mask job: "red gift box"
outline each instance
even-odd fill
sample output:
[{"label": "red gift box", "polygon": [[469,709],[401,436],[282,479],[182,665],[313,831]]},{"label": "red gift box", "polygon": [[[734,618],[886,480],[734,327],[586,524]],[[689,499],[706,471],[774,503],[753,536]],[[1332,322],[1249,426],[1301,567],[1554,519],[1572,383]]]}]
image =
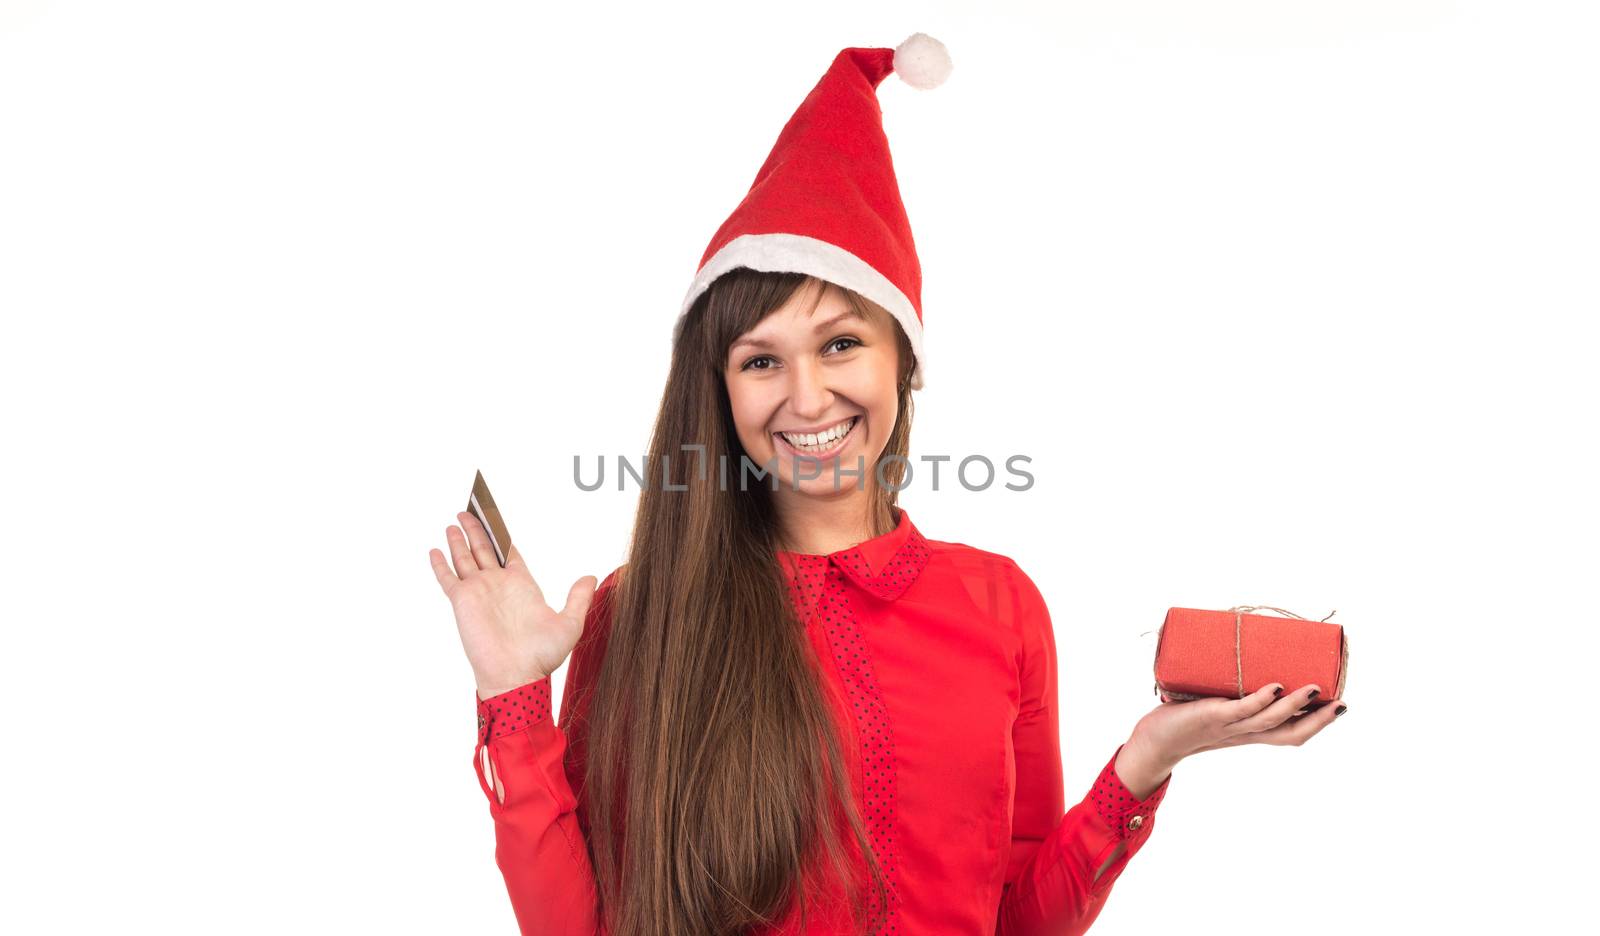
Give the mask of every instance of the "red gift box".
[{"label": "red gift box", "polygon": [[[1281,683],[1287,692],[1312,683],[1323,689],[1317,701],[1310,704],[1311,711],[1342,697],[1348,662],[1348,642],[1343,625],[1306,619],[1292,612],[1265,606],[1237,606],[1224,611],[1171,607],[1159,632],[1154,669],[1157,694],[1178,701],[1209,697],[1241,698],[1268,684]],[[1288,617],[1246,613],[1259,610],[1280,612]]]}]

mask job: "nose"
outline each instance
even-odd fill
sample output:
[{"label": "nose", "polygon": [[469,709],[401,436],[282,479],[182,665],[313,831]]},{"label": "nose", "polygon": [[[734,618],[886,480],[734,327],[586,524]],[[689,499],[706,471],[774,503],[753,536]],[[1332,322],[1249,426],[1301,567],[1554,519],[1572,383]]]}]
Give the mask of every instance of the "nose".
[{"label": "nose", "polygon": [[828,385],[828,379],[820,364],[814,361],[803,361],[796,364],[791,371],[790,406],[796,418],[809,423],[819,419],[825,415],[830,407],[834,393]]}]

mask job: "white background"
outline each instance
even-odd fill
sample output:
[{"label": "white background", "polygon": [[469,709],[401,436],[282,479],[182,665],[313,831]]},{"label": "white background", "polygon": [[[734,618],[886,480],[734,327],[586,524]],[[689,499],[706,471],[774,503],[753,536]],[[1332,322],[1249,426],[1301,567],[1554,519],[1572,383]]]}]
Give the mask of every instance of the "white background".
[{"label": "white background", "polygon": [[1154,632],[1167,608],[1269,604],[1345,623],[1352,641],[1347,714],[1302,748],[1254,746],[1201,754],[1179,765],[1153,838],[1117,884],[1096,934],[1192,933],[1571,932],[1585,925],[1595,817],[1589,794],[1595,630],[1597,225],[1596,27],[1586,5],[1432,0],[1104,0],[1058,4],[552,5],[461,2],[6,2],[0,6],[0,364],[4,396],[2,928],[15,933],[514,933],[487,806],[472,769],[472,677],[428,560],[481,467],[536,573],[553,593],[623,561],[637,490],[577,491],[571,457],[642,452],[667,368],[672,318],[710,236],[742,196],[784,122],[841,47],[890,45],[922,30],[946,42],[956,66],[944,87],[921,93],[890,76],[879,96],[925,274],[928,387],[919,393],[913,454],[1031,455],[1032,491],[911,488],[902,502],[926,535],[1013,555],[1045,591],[1058,634],[1069,803],[1150,706]]}]

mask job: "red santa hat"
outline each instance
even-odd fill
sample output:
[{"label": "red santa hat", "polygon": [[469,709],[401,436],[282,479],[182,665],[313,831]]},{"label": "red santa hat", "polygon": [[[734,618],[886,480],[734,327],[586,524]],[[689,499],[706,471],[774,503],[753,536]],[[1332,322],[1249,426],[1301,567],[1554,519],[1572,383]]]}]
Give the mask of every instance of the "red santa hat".
[{"label": "red santa hat", "polygon": [[894,172],[876,88],[892,70],[913,87],[930,90],[943,82],[953,67],[945,46],[934,38],[917,32],[895,48],[844,48],[785,125],[744,199],[713,236],[683,303],[674,332],[674,343],[695,300],[721,275],[741,266],[765,272],[803,272],[859,293],[888,310],[908,335],[916,361],[909,386],[923,386],[923,342],[920,264]]}]

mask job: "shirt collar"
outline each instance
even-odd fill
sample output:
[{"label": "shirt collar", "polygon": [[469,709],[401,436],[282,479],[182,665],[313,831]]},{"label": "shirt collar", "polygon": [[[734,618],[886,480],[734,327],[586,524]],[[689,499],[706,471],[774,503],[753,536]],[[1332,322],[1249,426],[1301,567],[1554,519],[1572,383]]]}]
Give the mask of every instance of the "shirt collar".
[{"label": "shirt collar", "polygon": [[824,555],[807,554],[778,550],[777,554],[792,586],[798,581],[819,574],[829,566],[835,567],[869,593],[886,601],[896,600],[915,581],[928,562],[930,551],[926,541],[911,521],[907,511],[901,507],[897,524],[893,530],[845,549]]}]

